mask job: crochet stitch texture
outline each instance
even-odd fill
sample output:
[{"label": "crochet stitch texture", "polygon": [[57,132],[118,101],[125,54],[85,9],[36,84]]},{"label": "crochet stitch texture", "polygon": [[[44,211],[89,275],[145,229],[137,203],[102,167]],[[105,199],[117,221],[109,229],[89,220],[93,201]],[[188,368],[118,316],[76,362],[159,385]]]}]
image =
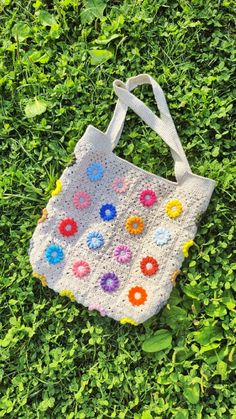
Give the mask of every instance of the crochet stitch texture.
[{"label": "crochet stitch texture", "polygon": [[[65,169],[56,186],[32,237],[29,254],[35,276],[61,295],[77,301],[92,310],[98,311],[102,316],[106,315],[125,324],[138,325],[158,312],[167,302],[184,258],[188,256],[190,247],[196,234],[199,215],[206,211],[214,188],[214,180],[192,174],[168,110],[163,93],[160,87],[150,76],[142,75],[128,80],[126,84],[116,80],[113,87],[120,100],[106,134],[90,125],[75,147],[75,163]],[[116,156],[113,150],[118,141],[126,114],[125,105],[133,108],[144,121],[159,134],[170,148],[175,162],[176,183],[147,172]],[[160,112],[160,119],[140,101],[136,103],[136,97],[129,92],[136,86],[147,82],[152,85]]]}]

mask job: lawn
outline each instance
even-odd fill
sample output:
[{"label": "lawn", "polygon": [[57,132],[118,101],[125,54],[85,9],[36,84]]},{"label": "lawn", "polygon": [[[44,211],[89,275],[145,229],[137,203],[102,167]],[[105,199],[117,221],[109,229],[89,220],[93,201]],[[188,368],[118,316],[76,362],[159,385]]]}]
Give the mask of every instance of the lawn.
[{"label": "lawn", "polygon": [[[8,418],[73,419],[104,418],[165,419],[236,418],[235,373],[236,362],[235,343],[235,297],[236,285],[233,251],[235,200],[235,161],[233,157],[233,115],[235,52],[234,41],[235,23],[235,5],[233,0],[153,1],[55,0],[0,0],[0,88],[1,93],[0,156],[0,256],[0,417]],[[39,280],[33,277],[27,253],[29,242],[41,214],[64,168],[71,163],[75,146],[89,123],[105,131],[113,112],[116,98],[112,90],[112,81],[117,78],[124,80],[140,73],[147,73],[153,76],[163,88],[174,120],[193,172],[216,180],[216,187],[210,204],[201,222],[189,257],[185,259],[181,272],[168,304],[160,313],[138,327],[123,325],[90,311],[41,285]],[[168,148],[133,112],[129,110],[124,131],[115,153],[146,170],[174,181],[173,162]],[[143,350],[143,342],[164,329],[169,341],[161,349],[149,354]],[[155,107],[151,89],[144,87],[135,91],[154,111]]]}]

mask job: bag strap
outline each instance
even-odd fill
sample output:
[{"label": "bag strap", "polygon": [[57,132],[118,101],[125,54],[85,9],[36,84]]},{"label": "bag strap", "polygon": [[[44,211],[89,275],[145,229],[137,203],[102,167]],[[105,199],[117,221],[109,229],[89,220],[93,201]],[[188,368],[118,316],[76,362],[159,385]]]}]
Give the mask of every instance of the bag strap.
[{"label": "bag strap", "polygon": [[[164,141],[170,148],[172,156],[175,162],[175,177],[179,183],[186,172],[191,172],[191,170],[187,159],[177,132],[166,101],[163,91],[158,83],[150,76],[142,73],[141,75],[133,77],[127,80],[126,84],[119,80],[115,80],[113,84],[114,90],[119,99],[118,100],[112,119],[107,129],[106,134],[110,139],[112,143],[112,148],[116,147],[123,129],[124,124],[127,111],[129,107],[147,123]],[[145,84],[151,84],[155,98],[160,114],[160,118],[155,115],[143,102],[130,92],[136,87]]]}]

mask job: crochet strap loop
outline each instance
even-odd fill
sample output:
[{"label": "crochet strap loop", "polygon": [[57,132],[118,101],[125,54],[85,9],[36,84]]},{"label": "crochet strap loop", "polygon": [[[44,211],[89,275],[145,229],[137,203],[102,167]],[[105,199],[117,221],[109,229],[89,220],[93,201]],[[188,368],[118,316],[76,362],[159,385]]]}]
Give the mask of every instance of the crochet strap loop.
[{"label": "crochet strap loop", "polygon": [[[177,181],[180,182],[183,176],[187,172],[191,172],[191,170],[187,159],[177,132],[166,101],[164,93],[159,84],[150,76],[145,74],[142,74],[131,78],[125,83],[119,80],[115,80],[113,84],[114,90],[118,98],[113,117],[106,132],[112,143],[113,149],[117,144],[122,132],[127,111],[129,107],[147,123],[164,141],[170,148],[172,156],[175,162],[175,173]],[[130,92],[136,87],[145,84],[150,84],[152,87],[154,95],[160,114],[160,118],[155,115],[144,103],[133,94]]]}]

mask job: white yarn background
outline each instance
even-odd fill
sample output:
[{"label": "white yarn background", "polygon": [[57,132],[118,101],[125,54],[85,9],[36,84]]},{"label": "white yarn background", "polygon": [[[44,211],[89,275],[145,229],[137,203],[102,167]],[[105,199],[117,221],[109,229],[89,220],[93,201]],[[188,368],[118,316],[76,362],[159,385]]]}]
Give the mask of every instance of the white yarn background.
[{"label": "white yarn background", "polygon": [[[72,291],[77,301],[87,307],[93,304],[98,304],[106,311],[106,315],[116,320],[128,317],[140,323],[154,315],[166,304],[172,289],[171,274],[181,267],[184,257],[182,251],[183,244],[194,237],[197,231],[196,220],[207,208],[214,188],[214,181],[191,173],[185,175],[180,185],[144,171],[118,157],[113,153],[107,136],[90,125],[75,147],[76,162],[65,170],[60,179],[62,183],[62,191],[50,199],[47,205],[48,217],[44,222],[37,225],[32,238],[29,253],[33,271],[46,276],[48,286],[57,292],[66,289]],[[119,277],[119,287],[116,292],[108,293],[101,288],[99,278],[105,272],[113,272]],[[130,235],[125,228],[125,222],[129,216],[138,215],[144,220],[145,226],[142,235]],[[127,244],[132,250],[133,256],[129,264],[119,264],[113,256],[114,249],[117,244]],[[45,256],[45,250],[50,243],[63,247],[64,259],[57,265],[49,264]],[[128,298],[128,290],[136,286],[142,286],[146,291],[148,296],[145,304],[133,307]],[[74,218],[78,225],[78,231],[73,237],[64,237],[59,232],[58,225],[63,218]],[[159,269],[153,276],[144,276],[140,268],[140,261],[147,256],[152,256],[158,261]],[[86,241],[87,234],[93,230],[101,232],[105,241],[104,247],[94,250],[89,250]],[[73,195],[80,190],[88,192],[92,199],[92,204],[87,208],[80,210],[73,206]],[[91,182],[86,173],[87,166],[95,161],[101,163],[104,169],[102,180]],[[178,218],[170,219],[165,210],[165,204],[172,199],[180,200],[184,209]],[[158,246],[153,242],[153,233],[157,227],[165,227],[171,234],[171,239],[166,245]],[[90,275],[78,279],[72,272],[73,262],[83,259],[90,264]],[[143,206],[139,199],[139,195],[145,188],[154,190],[158,198],[156,203],[150,207]],[[109,221],[103,221],[98,211],[102,205],[106,203],[116,205],[117,217]],[[113,179],[124,176],[129,186],[125,193],[116,193],[112,187]]]}]

